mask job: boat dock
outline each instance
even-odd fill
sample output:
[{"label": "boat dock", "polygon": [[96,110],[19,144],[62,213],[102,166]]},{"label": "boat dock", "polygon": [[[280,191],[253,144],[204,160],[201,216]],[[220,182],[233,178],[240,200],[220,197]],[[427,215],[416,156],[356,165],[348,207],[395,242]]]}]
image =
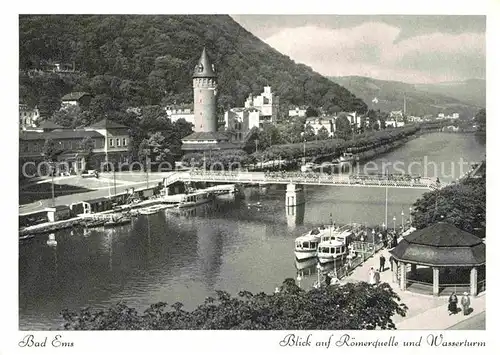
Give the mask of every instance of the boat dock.
[{"label": "boat dock", "polygon": [[[119,205],[107,210],[93,213],[87,213],[79,214],[71,218],[67,218],[60,220],[42,222],[34,225],[23,227],[19,229],[19,236],[24,237],[33,234],[38,234],[54,232],[58,230],[75,227],[80,225],[84,227],[88,225],[101,225],[97,222],[105,223],[111,221],[118,220],[122,218],[131,211],[138,211],[142,209],[149,209],[158,211],[171,208],[175,208],[179,206],[185,197],[191,195],[189,194],[164,195],[160,197],[154,197],[146,200]],[[231,194],[236,191],[236,186],[232,184],[230,185],[219,185],[197,190],[196,193],[211,193],[215,195]]]}]

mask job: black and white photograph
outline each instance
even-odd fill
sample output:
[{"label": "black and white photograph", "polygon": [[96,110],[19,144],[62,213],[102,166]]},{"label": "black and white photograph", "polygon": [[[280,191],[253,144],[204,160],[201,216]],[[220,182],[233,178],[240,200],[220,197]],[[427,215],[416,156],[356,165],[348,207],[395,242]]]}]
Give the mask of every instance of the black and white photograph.
[{"label": "black and white photograph", "polygon": [[[376,331],[390,331],[379,346],[403,347],[398,331],[424,331],[406,346],[459,346],[485,348],[485,340],[455,336],[461,344],[443,338],[442,332],[456,330],[486,330],[486,14],[164,14],[160,13],[98,14],[18,13],[18,139],[10,129],[12,145],[18,147],[18,220],[18,254],[15,258],[18,290],[16,348],[75,346],[72,334],[94,335],[94,331],[166,331],[185,330],[275,331],[274,348],[360,346],[349,331],[370,330],[359,334],[376,339]],[[313,331],[328,331],[321,337]]]}]

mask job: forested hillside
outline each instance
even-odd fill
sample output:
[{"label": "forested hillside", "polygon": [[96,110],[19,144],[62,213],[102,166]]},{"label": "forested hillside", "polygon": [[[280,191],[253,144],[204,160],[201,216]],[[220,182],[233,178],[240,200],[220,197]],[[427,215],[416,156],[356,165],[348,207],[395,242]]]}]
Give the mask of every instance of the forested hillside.
[{"label": "forested hillside", "polygon": [[[59,108],[61,96],[72,91],[86,91],[93,95],[88,120],[94,120],[100,114],[106,113],[110,118],[129,107],[192,102],[192,71],[204,45],[219,72],[219,109],[243,105],[246,97],[251,93],[260,93],[264,85],[270,85],[279,96],[282,104],[322,106],[331,112],[340,110],[366,112],[366,104],[344,88],[320,75],[304,65],[296,64],[288,57],[278,52],[247,31],[227,15],[175,15],[153,16],[127,15],[112,16],[108,15],[22,15],[19,20],[20,42],[20,100],[31,106],[37,105],[45,116],[49,116]],[[39,67],[46,61],[60,63],[74,63],[78,73],[68,75],[48,74],[33,76],[26,73]]]}]

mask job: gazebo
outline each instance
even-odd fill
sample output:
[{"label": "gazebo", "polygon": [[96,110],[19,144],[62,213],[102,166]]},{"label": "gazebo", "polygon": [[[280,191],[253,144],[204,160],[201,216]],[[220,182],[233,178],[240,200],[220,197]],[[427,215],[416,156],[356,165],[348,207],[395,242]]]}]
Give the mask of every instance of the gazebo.
[{"label": "gazebo", "polygon": [[[454,290],[469,291],[472,296],[477,296],[479,283],[481,290],[485,287],[485,244],[482,239],[445,222],[439,222],[416,231],[404,237],[391,252],[393,259],[393,282],[398,282],[402,291],[411,290],[429,292],[432,285],[432,294],[437,297],[441,292]],[[408,273],[408,265],[410,265],[410,270]]]}]

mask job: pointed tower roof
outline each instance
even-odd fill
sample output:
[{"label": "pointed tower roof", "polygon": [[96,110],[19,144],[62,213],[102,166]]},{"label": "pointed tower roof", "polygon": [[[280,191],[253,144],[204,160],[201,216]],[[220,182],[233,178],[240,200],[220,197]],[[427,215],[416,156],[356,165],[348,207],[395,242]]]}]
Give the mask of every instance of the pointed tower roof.
[{"label": "pointed tower roof", "polygon": [[193,78],[214,78],[217,76],[210,60],[206,52],[206,50],[204,46],[202,53],[193,73]]}]

